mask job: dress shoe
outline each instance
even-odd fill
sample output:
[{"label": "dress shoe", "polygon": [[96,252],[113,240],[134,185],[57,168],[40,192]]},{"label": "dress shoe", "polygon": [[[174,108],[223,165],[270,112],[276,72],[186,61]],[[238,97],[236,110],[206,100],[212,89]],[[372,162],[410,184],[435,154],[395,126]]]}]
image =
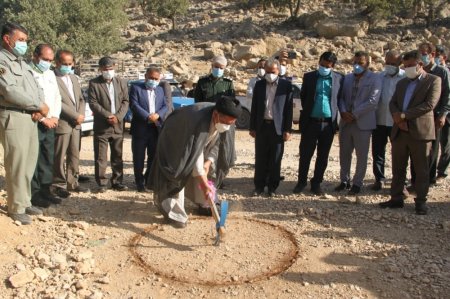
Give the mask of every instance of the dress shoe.
[{"label": "dress shoe", "polygon": [[426,215],[428,211],[428,208],[425,202],[416,202],[415,205],[415,211],[417,215]]},{"label": "dress shoe", "polygon": [[15,221],[19,221],[22,225],[28,225],[32,223],[32,218],[28,215],[24,213],[20,214],[14,213],[8,213],[8,216]]},{"label": "dress shoe", "polygon": [[349,196],[353,196],[359,194],[361,191],[361,187],[354,185],[352,185],[352,186],[348,193]]},{"label": "dress shoe", "polygon": [[334,190],[337,191],[342,191],[346,189],[350,189],[350,184],[349,184],[345,182],[341,182],[339,186],[338,184],[337,188],[336,186]]},{"label": "dress shoe", "polygon": [[147,189],[143,186],[138,186],[137,188],[137,192],[142,193],[148,192],[147,191]]},{"label": "dress shoe", "polygon": [[44,208],[47,208],[52,204],[44,198],[40,193],[37,193],[33,195],[31,199],[31,202],[33,206]]},{"label": "dress shoe", "polygon": [[78,178],[78,182],[83,183],[88,182],[90,180],[89,176],[81,175],[79,175]]},{"label": "dress shoe", "polygon": [[298,182],[294,188],[293,191],[294,194],[298,194],[302,192],[306,186],[307,185],[306,183],[302,183]]},{"label": "dress shoe", "polygon": [[25,208],[25,213],[28,215],[42,215],[43,213],[43,211],[37,207],[33,206],[32,206]]},{"label": "dress shoe", "polygon": [[437,184],[437,180],[435,179],[431,180],[430,179],[429,187],[435,187],[439,184]]},{"label": "dress shoe", "polygon": [[379,203],[379,207],[383,209],[385,208],[389,208],[393,209],[398,208],[403,208],[404,206],[404,202],[403,200],[399,200],[389,199],[391,200]]},{"label": "dress shoe", "polygon": [[414,184],[412,184],[408,186],[407,185],[406,190],[410,193],[416,193],[415,187]]},{"label": "dress shoe", "polygon": [[56,195],[57,196],[63,198],[68,198],[70,195],[70,191],[69,193],[66,189],[58,187],[57,187],[54,192]]},{"label": "dress shoe", "polygon": [[274,190],[269,190],[268,193],[268,197],[273,198],[271,197],[276,197],[277,195],[276,191]]},{"label": "dress shoe", "polygon": [[261,194],[265,191],[261,189],[255,189],[252,193],[253,196],[258,196],[263,195]]},{"label": "dress shoe", "polygon": [[371,186],[371,190],[375,191],[379,191],[383,189],[384,185],[384,182],[382,181],[377,181]]},{"label": "dress shoe", "polygon": [[100,185],[100,187],[99,185],[95,191],[97,193],[105,193],[107,191],[107,187],[104,185]]},{"label": "dress shoe", "polygon": [[120,183],[115,183],[117,184],[113,184],[111,187],[113,190],[118,191],[123,191],[128,190],[128,187]]},{"label": "dress shoe", "polygon": [[166,223],[170,225],[175,228],[180,229],[185,228],[187,225],[187,223],[185,223],[173,220],[174,219],[167,218],[166,221]]},{"label": "dress shoe", "polygon": [[40,192],[42,197],[49,202],[53,204],[61,204],[62,200],[60,197],[55,196],[49,192]]},{"label": "dress shoe", "polygon": [[325,194],[321,187],[320,188],[320,184],[319,186],[311,186],[311,191],[314,195],[319,196],[323,196]]},{"label": "dress shoe", "polygon": [[88,188],[82,187],[78,185],[74,187],[68,187],[68,191],[76,192],[81,193],[85,193],[90,192],[90,189]]}]

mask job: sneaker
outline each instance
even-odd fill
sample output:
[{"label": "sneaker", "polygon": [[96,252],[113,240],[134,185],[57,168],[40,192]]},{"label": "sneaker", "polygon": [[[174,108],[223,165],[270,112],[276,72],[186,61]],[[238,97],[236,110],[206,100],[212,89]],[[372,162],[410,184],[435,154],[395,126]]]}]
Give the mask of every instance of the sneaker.
[{"label": "sneaker", "polygon": [[8,216],[15,221],[19,221],[22,225],[28,225],[32,223],[32,218],[28,215],[24,213],[20,214],[12,213],[8,213]]},{"label": "sneaker", "polygon": [[28,215],[42,215],[43,213],[43,211],[37,207],[33,206],[32,206],[25,208],[25,213]]},{"label": "sneaker", "polygon": [[354,185],[353,184],[349,192],[348,193],[349,196],[352,196],[360,193],[361,191],[361,187]]},{"label": "sneaker", "polygon": [[120,183],[115,183],[117,184],[113,184],[111,187],[113,190],[118,191],[124,191],[128,190],[128,187]]},{"label": "sneaker", "polygon": [[350,189],[350,184],[345,182],[341,182],[339,186],[338,184],[337,188],[336,186],[334,190],[337,191],[342,191],[346,189]]}]

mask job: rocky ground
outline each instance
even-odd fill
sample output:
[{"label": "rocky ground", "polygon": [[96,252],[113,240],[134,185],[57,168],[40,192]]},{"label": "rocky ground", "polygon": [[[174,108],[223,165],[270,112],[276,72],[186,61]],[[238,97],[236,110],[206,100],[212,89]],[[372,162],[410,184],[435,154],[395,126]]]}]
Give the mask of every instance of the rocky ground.
[{"label": "rocky ground", "polygon": [[[402,210],[380,210],[376,204],[387,198],[388,189],[375,194],[366,187],[361,196],[351,198],[331,191],[338,182],[339,165],[337,137],[334,142],[324,185],[328,195],[316,197],[308,193],[294,196],[291,192],[295,184],[298,154],[299,134],[286,144],[282,172],[285,177],[275,198],[251,197],[253,168],[253,141],[246,131],[237,131],[237,164],[226,181],[227,185],[219,196],[230,201],[231,208],[227,239],[218,247],[213,246],[213,220],[192,216],[187,228],[181,231],[162,224],[162,220],[152,202],[152,193],[141,194],[134,191],[129,135],[125,143],[125,183],[131,188],[127,192],[118,192],[75,194],[61,204],[47,209],[44,216],[35,217],[32,226],[18,226],[5,215],[5,192],[1,198],[0,228],[1,238],[0,277],[3,282],[0,286],[0,298],[295,298],[447,298],[450,290],[450,226],[449,181],[444,181],[429,192],[430,211],[428,216],[415,216],[412,197]],[[94,189],[92,137],[83,138],[81,171],[91,177],[91,182],[85,185]],[[366,184],[373,182],[370,161]],[[391,172],[388,161],[388,177]]]}]

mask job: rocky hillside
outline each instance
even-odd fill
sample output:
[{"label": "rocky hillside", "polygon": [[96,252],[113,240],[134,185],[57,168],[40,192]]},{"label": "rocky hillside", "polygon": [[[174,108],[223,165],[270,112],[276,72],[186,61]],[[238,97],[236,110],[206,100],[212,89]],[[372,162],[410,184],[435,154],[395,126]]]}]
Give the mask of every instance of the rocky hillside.
[{"label": "rocky hillside", "polygon": [[[395,48],[404,51],[416,48],[417,43],[428,40],[436,44],[444,44],[450,48],[450,30],[443,26],[434,28],[432,32],[424,28],[423,24],[415,25],[411,21],[395,17],[388,21],[381,21],[371,26],[363,19],[357,16],[353,4],[336,4],[343,1],[319,0],[303,5],[299,18],[295,22],[286,20],[290,12],[271,9],[264,12],[259,9],[248,10],[233,1],[192,1],[187,15],[178,19],[178,30],[170,31],[171,24],[169,20],[144,15],[139,7],[129,8],[128,12],[130,20],[129,26],[122,33],[128,44],[126,50],[113,54],[119,61],[119,69],[124,77],[135,78],[150,64],[160,65],[164,71],[172,72],[178,80],[189,79],[195,81],[201,76],[209,72],[210,65],[209,59],[218,54],[223,54],[230,60],[226,75],[234,80],[238,93],[244,93],[248,79],[254,76],[254,67],[261,56],[273,56],[280,48],[288,48],[298,52],[298,58],[289,62],[288,73],[301,79],[303,73],[316,67],[318,58],[323,51],[330,50],[337,53],[340,61],[336,68],[340,71],[347,72],[351,69],[350,62],[354,51],[365,50],[371,53],[373,70],[381,70],[384,51]],[[89,78],[95,74],[95,59],[82,67],[84,77]]]}]

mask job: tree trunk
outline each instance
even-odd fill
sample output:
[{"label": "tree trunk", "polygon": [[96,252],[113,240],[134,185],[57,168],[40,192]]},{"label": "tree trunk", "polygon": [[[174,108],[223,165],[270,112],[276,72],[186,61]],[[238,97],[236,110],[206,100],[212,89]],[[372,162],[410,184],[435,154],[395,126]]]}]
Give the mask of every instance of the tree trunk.
[{"label": "tree trunk", "polygon": [[289,0],[288,3],[290,14],[291,18],[293,15],[293,5],[292,0]]},{"label": "tree trunk", "polygon": [[296,17],[298,16],[301,2],[301,0],[297,0],[296,7],[294,11],[294,16]]},{"label": "tree trunk", "polygon": [[428,12],[426,20],[426,27],[429,28],[432,26],[434,19],[434,8],[433,3],[431,0],[428,5]]},{"label": "tree trunk", "polygon": [[176,23],[175,16],[173,16],[171,17],[172,25],[172,30],[175,30],[176,26]]}]

